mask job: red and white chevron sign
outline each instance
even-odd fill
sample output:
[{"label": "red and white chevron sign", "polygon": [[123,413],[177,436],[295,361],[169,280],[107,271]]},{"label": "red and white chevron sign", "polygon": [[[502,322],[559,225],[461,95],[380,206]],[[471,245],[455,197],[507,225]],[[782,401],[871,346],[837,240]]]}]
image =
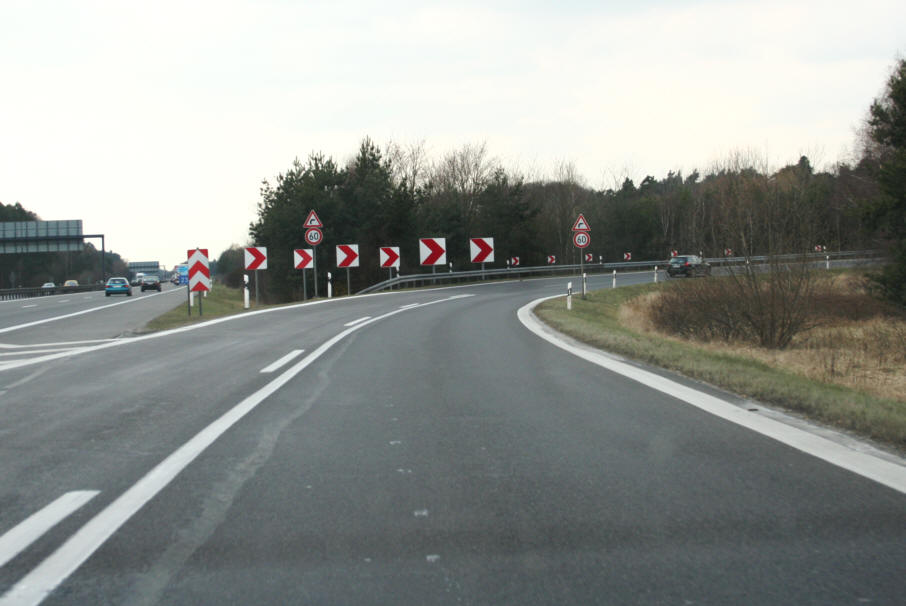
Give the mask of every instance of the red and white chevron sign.
[{"label": "red and white chevron sign", "polygon": [[379,251],[380,263],[380,267],[385,268],[389,268],[393,267],[398,268],[400,267],[400,258],[399,247],[380,247]]},{"label": "red and white chevron sign", "polygon": [[263,270],[267,269],[267,251],[266,247],[246,247],[244,252],[245,270]]},{"label": "red and white chevron sign", "polygon": [[624,261],[630,261],[632,258],[632,256],[631,252],[625,252],[623,256]]},{"label": "red and white chevron sign", "polygon": [[556,264],[556,256],[554,255],[548,255],[547,258],[547,263],[550,264]]},{"label": "red and white chevron sign", "polygon": [[728,248],[725,248],[724,251],[724,255],[729,257],[733,255],[733,253],[732,249]]},{"label": "red and white chevron sign", "polygon": [[671,250],[671,257],[675,257],[678,256],[678,251],[674,249],[675,250]]},{"label": "red and white chevron sign", "polygon": [[420,265],[446,265],[446,255],[445,238],[422,238],[419,240],[420,260]]},{"label": "red and white chevron sign", "polygon": [[187,262],[188,268],[189,290],[194,292],[207,291],[211,291],[211,282],[208,255],[208,249],[197,249],[187,251]]},{"label": "red and white chevron sign", "polygon": [[511,267],[515,267],[520,265],[520,259],[518,256],[514,256],[509,259],[509,266]]},{"label": "red and white chevron sign", "polygon": [[312,266],[313,256],[313,249],[294,249],[294,267],[297,269],[305,269]]},{"label": "red and white chevron sign", "polygon": [[593,253],[585,253],[584,258],[585,262],[587,263],[591,263],[594,261],[594,257]]},{"label": "red and white chevron sign", "polygon": [[494,239],[489,237],[470,238],[470,254],[472,263],[494,262]]},{"label": "red and white chevron sign", "polygon": [[358,244],[347,244],[345,245],[339,245],[336,247],[337,267],[340,268],[359,267],[359,259]]}]

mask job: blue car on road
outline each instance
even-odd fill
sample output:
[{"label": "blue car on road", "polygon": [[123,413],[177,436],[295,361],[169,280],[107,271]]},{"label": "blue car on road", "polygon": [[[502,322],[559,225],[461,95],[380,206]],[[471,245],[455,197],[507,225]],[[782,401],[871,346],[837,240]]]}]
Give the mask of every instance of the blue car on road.
[{"label": "blue car on road", "polygon": [[112,294],[124,294],[128,296],[132,296],[132,288],[128,280],[124,277],[110,277],[105,286],[105,295],[109,297]]}]

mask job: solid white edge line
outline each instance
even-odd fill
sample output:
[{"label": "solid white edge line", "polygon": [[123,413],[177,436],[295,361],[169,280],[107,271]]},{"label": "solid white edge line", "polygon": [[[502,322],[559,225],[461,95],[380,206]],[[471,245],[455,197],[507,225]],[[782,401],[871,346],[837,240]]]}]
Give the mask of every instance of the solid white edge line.
[{"label": "solid white edge line", "polygon": [[533,312],[534,307],[546,300],[564,296],[555,295],[534,300],[520,308],[517,313],[518,318],[527,329],[548,342],[578,357],[694,406],[706,412],[751,430],[900,492],[906,494],[906,467],[850,448],[809,432],[763,416],[757,415],[721,399],[686,386],[659,375],[626,363],[592,347],[568,342],[560,334],[537,319]]},{"label": "solid white edge line", "polygon": [[265,374],[272,373],[280,368],[305,351],[300,349],[298,350],[294,350],[290,352],[264,368],[259,371]]},{"label": "solid white edge line", "polygon": [[73,491],[64,494],[40,510],[34,513],[16,526],[0,536],[0,568],[8,562],[61,521],[77,510],[97,495],[100,491]]},{"label": "solid white edge line", "polygon": [[[0,606],[37,605],[77,569],[112,535],[149,501],[161,491],[184,469],[220,436],[268,397],[277,391],[346,336],[365,326],[406,311],[397,309],[342,331],[324,343],[296,364],[260,389],[244,399],[206,427],[156,466],[82,527],[54,552],[0,597]],[[473,296],[465,293],[421,304],[421,307]]]},{"label": "solid white edge line", "polygon": [[367,316],[354,320],[343,325],[346,327],[350,327],[355,325],[361,322],[363,322],[371,318],[371,316]]}]

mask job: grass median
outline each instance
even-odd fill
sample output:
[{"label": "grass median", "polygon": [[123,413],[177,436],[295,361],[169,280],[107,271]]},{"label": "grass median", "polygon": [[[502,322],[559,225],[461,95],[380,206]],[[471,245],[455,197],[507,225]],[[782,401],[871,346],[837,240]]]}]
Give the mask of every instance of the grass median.
[{"label": "grass median", "polygon": [[189,315],[185,296],[178,306],[154,319],[145,326],[145,330],[151,332],[170,329],[188,325],[224,316],[239,314],[245,312],[242,289],[229,288],[218,284],[209,292],[207,297],[201,297],[202,313],[199,315],[199,297],[202,293],[196,293],[194,304]]},{"label": "grass median", "polygon": [[621,309],[637,298],[657,290],[661,285],[647,284],[593,292],[584,300],[573,296],[573,311],[567,311],[563,297],[549,300],[536,307],[535,312],[538,317],[556,330],[596,347],[633,359],[678,372],[686,376],[712,384],[743,396],[785,408],[821,422],[889,444],[901,452],[906,452],[906,394],[901,398],[878,397],[863,390],[814,379],[789,370],[789,365],[776,364],[760,360],[730,347],[722,348],[633,328],[621,319]]}]

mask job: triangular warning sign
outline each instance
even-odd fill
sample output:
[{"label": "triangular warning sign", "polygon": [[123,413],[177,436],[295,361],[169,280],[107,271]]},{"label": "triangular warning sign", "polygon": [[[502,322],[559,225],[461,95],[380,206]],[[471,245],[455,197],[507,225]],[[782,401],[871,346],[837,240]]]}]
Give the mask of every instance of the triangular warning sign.
[{"label": "triangular warning sign", "polygon": [[590,227],[583,214],[580,214],[577,219],[573,227],[572,226],[572,231],[590,231]]},{"label": "triangular warning sign", "polygon": [[315,210],[311,210],[307,218],[304,223],[304,228],[322,228],[324,227],[317,215]]}]

